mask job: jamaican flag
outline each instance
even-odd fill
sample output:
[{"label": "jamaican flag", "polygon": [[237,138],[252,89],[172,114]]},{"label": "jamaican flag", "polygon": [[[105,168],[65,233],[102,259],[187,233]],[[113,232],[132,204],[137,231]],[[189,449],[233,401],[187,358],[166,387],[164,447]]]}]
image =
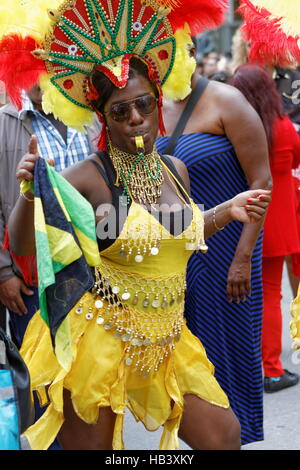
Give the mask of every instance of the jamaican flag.
[{"label": "jamaican flag", "polygon": [[89,202],[69,183],[40,157],[35,165],[34,182],[35,234],[40,307],[40,314],[49,327],[57,358],[63,368],[68,369],[72,361],[72,351],[68,318],[68,313],[85,293],[93,286],[94,280],[93,273],[91,268],[100,264],[100,258],[96,239],[95,218],[93,209]]}]

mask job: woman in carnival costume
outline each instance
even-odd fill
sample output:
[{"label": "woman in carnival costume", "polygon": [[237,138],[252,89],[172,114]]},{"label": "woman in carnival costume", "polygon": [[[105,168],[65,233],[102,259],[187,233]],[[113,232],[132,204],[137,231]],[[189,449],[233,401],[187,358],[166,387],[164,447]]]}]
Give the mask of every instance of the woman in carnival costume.
[{"label": "woman in carnival costume", "polygon": [[[300,63],[300,13],[298,0],[290,0],[287,2],[283,0],[240,0],[240,8],[239,10],[243,17],[244,23],[241,30],[244,37],[250,43],[249,60],[263,65],[292,66],[294,67]],[[291,310],[292,319],[290,325],[293,349],[300,349],[300,293],[298,289],[298,294],[292,303]],[[295,87],[295,99],[298,99],[298,91]]]},{"label": "woman in carnival costume", "polygon": [[[239,423],[229,406],[228,399],[213,376],[213,369],[200,342],[187,330],[183,318],[186,264],[192,252],[207,249],[204,239],[232,220],[252,223],[264,217],[270,200],[270,192],[259,190],[245,192],[203,214],[190,198],[187,170],[177,159],[159,155],[154,145],[158,131],[164,132],[161,114],[162,88],[172,69],[176,70],[176,48],[180,50],[181,34],[177,29],[187,21],[195,34],[201,26],[215,25],[221,20],[225,1],[201,1],[175,6],[152,0],[67,0],[48,11],[42,1],[34,2],[36,15],[32,17],[33,9],[29,2],[17,3],[14,18],[20,19],[20,28],[3,28],[0,46],[1,62],[0,76],[7,84],[15,103],[19,99],[15,88],[9,86],[13,77],[18,88],[26,88],[38,79],[43,91],[44,109],[52,112],[71,125],[79,127],[87,123],[95,110],[103,124],[98,153],[59,176],[38,155],[36,138],[32,136],[28,154],[20,163],[17,173],[21,186],[21,194],[9,222],[10,248],[27,276],[32,275],[33,257],[36,256],[40,309],[29,324],[22,347],[22,353],[31,372],[32,388],[38,392],[41,402],[50,403],[44,415],[24,433],[23,440],[33,449],[47,449],[57,434],[64,449],[123,449],[122,431],[125,407],[151,431],[164,426],[160,449],[178,449],[178,434],[193,449],[238,449],[240,445]],[[190,91],[183,82],[183,94]],[[30,31],[23,35],[26,23]]]}]

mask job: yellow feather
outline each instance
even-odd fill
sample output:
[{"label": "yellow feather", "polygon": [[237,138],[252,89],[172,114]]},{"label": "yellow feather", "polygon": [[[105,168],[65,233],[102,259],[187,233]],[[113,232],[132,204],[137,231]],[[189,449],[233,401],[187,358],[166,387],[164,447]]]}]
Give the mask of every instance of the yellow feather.
[{"label": "yellow feather", "polygon": [[170,100],[178,101],[183,99],[191,93],[191,77],[195,70],[196,64],[195,60],[190,56],[189,52],[192,42],[190,34],[190,30],[187,23],[184,28],[179,30],[175,33],[176,45],[176,52],[174,65],[171,73],[163,86],[163,91],[166,98]]},{"label": "yellow feather", "polygon": [[[1,0],[0,13],[0,39],[5,35],[12,33],[20,33],[23,37],[28,36],[32,37],[38,42],[42,43],[50,27],[51,21],[48,15],[49,0]],[[62,0],[51,0],[51,8],[58,8],[63,2]]]},{"label": "yellow feather", "polygon": [[95,114],[91,111],[80,107],[74,104],[70,101],[50,82],[48,74],[43,74],[40,79],[40,85],[43,92],[43,96],[42,103],[43,109],[46,114],[51,113],[67,125],[81,132],[86,132],[85,125],[87,126],[92,124],[95,118]]},{"label": "yellow feather", "polygon": [[287,35],[295,37],[300,35],[300,15],[299,0],[250,0],[254,5],[260,8],[263,8],[267,10],[271,13],[271,18],[282,18],[279,23],[283,32]]}]

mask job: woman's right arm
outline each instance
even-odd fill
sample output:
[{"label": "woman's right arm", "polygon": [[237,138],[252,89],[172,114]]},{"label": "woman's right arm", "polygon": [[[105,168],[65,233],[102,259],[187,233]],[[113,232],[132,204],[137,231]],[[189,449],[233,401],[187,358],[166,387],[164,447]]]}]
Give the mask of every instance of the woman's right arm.
[{"label": "woman's right arm", "polygon": [[[11,250],[18,256],[29,256],[35,254],[34,208],[33,197],[31,190],[20,196],[10,216],[8,225],[10,245]],[[67,168],[61,173],[63,177],[87,199],[93,205],[95,212],[100,203],[111,203],[111,193],[102,177],[95,171],[94,166],[89,163],[87,159],[71,166]],[[34,178],[34,169],[36,162],[39,157],[38,153],[36,136],[32,136],[30,141],[28,153],[21,159],[17,169],[17,178],[20,184],[22,180],[33,182]]]},{"label": "woman's right arm", "polygon": [[[34,217],[34,196],[31,190],[21,194],[14,207],[10,216],[8,224],[10,247],[14,254],[18,256],[30,256],[35,254],[35,240]],[[30,140],[28,152],[21,160],[17,168],[16,176],[20,184],[23,181],[34,183],[34,170],[36,162],[40,157],[38,153],[37,138],[33,135]],[[77,175],[82,175],[82,171],[76,171],[68,169],[63,174],[66,179],[78,190],[82,193],[83,191],[81,187],[82,178]]]}]

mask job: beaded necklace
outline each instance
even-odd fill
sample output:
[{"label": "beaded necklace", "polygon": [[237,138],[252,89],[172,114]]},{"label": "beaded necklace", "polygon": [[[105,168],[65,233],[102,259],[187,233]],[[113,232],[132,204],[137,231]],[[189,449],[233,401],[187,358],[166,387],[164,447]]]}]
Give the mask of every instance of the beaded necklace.
[{"label": "beaded necklace", "polygon": [[116,179],[116,185],[123,185],[123,199],[125,205],[129,204],[131,198],[138,201],[141,204],[155,204],[161,195],[161,189],[164,178],[162,170],[162,165],[160,156],[155,147],[150,154],[146,154],[138,147],[138,153],[134,155],[126,153],[115,147],[109,141],[109,153],[113,164],[117,174]]}]

